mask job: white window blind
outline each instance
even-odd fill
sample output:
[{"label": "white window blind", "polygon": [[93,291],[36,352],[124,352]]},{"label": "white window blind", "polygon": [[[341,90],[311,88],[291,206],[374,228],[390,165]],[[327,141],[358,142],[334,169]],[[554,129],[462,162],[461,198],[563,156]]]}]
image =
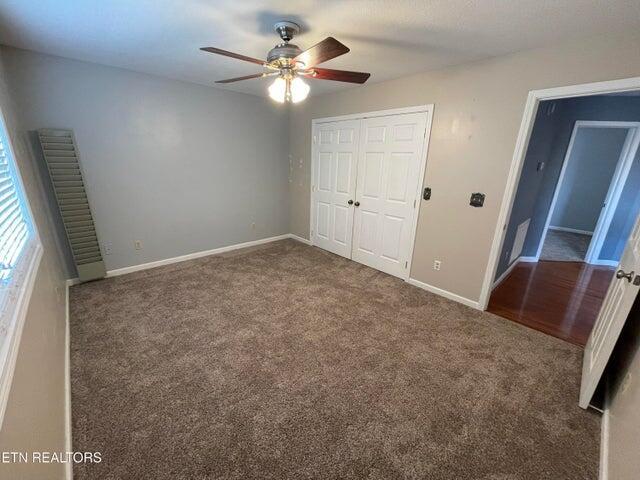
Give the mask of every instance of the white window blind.
[{"label": "white window blind", "polygon": [[0,134],[0,281],[5,282],[10,279],[25,248],[31,232],[29,216],[17,176],[13,159],[8,148],[7,135],[3,125]]}]

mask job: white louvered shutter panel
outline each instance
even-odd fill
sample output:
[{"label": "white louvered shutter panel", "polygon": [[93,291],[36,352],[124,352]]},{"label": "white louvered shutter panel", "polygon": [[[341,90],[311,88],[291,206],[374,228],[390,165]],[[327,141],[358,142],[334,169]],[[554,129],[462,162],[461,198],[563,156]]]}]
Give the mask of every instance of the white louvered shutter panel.
[{"label": "white louvered shutter panel", "polygon": [[104,277],[106,272],[82,175],[79,157],[72,130],[46,129],[40,129],[38,133],[41,145],[57,201],[80,280],[86,281]]},{"label": "white louvered shutter panel", "polygon": [[28,240],[30,233],[29,215],[25,208],[15,173],[8,157],[7,147],[0,136],[0,280],[8,280]]}]

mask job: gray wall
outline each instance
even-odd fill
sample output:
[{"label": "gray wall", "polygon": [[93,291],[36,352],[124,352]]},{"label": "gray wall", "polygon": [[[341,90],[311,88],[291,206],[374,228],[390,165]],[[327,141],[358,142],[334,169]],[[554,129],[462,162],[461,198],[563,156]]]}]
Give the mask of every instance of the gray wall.
[{"label": "gray wall", "polygon": [[[517,226],[525,220],[531,218],[530,224],[522,255],[531,257],[536,254],[573,129],[576,121],[581,120],[626,121],[640,121],[640,97],[618,96],[593,96],[541,103],[535,124],[513,207],[513,213],[507,227],[507,232],[501,253],[496,278],[500,276],[509,266],[508,262]],[[625,200],[617,210],[600,257],[608,260],[613,246],[619,250],[620,239],[627,236],[629,232],[629,211],[624,208],[634,202],[636,197],[633,188],[634,183],[630,183],[625,188]],[[543,114],[552,102],[556,104],[555,113],[549,117]],[[535,165],[541,160],[546,159],[545,168],[542,172],[536,172]],[[635,182],[640,173],[629,176],[631,182]],[[638,157],[634,165],[638,163]]]},{"label": "gray wall", "polygon": [[577,131],[557,199],[550,225],[560,227],[593,232],[597,223],[629,130],[621,128],[595,128],[581,127]]},{"label": "gray wall", "polygon": [[[109,270],[272,236],[288,233],[288,141],[287,112],[265,98],[180,82],[134,72],[3,47],[10,83],[21,108],[25,126],[29,131],[45,127],[70,128],[75,132],[99,239],[111,245],[112,253],[104,258]],[[143,242],[141,251],[134,248],[135,240]],[[73,267],[68,265],[69,274],[73,276]]]},{"label": "gray wall", "polygon": [[[0,107],[5,116],[16,159],[44,249],[44,253],[36,278],[21,338],[12,384],[0,434],[0,451],[65,451],[65,298],[64,269],[60,261],[51,218],[47,209],[42,180],[29,151],[26,132],[19,117],[21,106],[5,82],[7,71],[0,51]],[[64,478],[64,467],[60,464],[2,464],[0,468],[0,477],[25,480],[46,478],[55,479]]]}]

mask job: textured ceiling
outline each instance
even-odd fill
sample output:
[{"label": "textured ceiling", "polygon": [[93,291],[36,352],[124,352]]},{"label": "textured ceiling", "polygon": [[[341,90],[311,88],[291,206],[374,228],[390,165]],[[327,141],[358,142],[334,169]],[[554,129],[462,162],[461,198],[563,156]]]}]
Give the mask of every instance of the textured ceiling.
[{"label": "textured ceiling", "polygon": [[[330,35],[346,44],[352,52],[321,66],[372,72],[371,82],[377,82],[414,73],[550,44],[564,40],[603,33],[640,28],[640,2],[636,0],[399,0],[321,0],[275,0],[269,1],[247,0],[0,0],[0,42],[17,47],[210,85],[215,80],[257,72],[255,65],[198,51],[201,46],[214,46],[263,59],[279,38],[272,31],[272,23],[283,18],[302,24],[303,32],[294,42],[304,49]],[[260,78],[222,87],[244,92],[263,95],[269,81]],[[313,94],[357,86],[311,79]]]}]

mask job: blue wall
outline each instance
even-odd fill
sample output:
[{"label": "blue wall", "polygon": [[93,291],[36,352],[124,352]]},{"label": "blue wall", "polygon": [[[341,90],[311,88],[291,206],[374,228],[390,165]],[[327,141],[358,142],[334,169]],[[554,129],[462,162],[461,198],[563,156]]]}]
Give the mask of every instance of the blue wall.
[{"label": "blue wall", "polygon": [[640,212],[640,150],[636,155],[635,159],[630,171],[609,229],[605,238],[599,257],[601,259],[620,261],[625,244],[635,223],[636,218]]},{"label": "blue wall", "polygon": [[591,232],[595,229],[624,145],[629,131],[627,128],[612,128],[580,127],[576,134],[572,150],[565,169],[565,173],[551,220],[550,225]]},{"label": "blue wall", "polygon": [[[554,156],[554,151],[557,132],[561,125],[563,105],[559,102],[542,102],[538,109],[522,171],[509,223],[506,230],[505,239],[499,260],[498,268],[496,276],[500,275],[509,267],[509,260],[518,225],[530,218],[533,218],[538,199],[544,197],[544,191],[547,186],[544,180],[549,170],[554,166],[548,164]],[[530,233],[535,226],[533,220],[529,227]],[[544,163],[543,169],[539,170],[539,163]]]},{"label": "blue wall", "polygon": [[[502,250],[500,255],[496,278],[508,268],[510,254],[518,225],[530,217],[531,221],[522,254],[524,256],[535,256],[537,250],[571,135],[575,122],[579,120],[640,121],[640,97],[620,96],[592,96],[562,100],[542,102],[539,106],[515,199]],[[614,217],[615,229],[612,224],[606,243],[607,253],[620,248],[610,246],[619,242],[613,238],[623,235],[634,212],[623,211],[622,202]],[[625,205],[632,208],[640,202],[637,196],[638,185],[626,187],[623,194]],[[629,177],[640,181],[640,173],[634,171]],[[540,161],[545,162],[545,168],[540,171],[536,169]],[[633,168],[638,168],[638,157]]]}]

